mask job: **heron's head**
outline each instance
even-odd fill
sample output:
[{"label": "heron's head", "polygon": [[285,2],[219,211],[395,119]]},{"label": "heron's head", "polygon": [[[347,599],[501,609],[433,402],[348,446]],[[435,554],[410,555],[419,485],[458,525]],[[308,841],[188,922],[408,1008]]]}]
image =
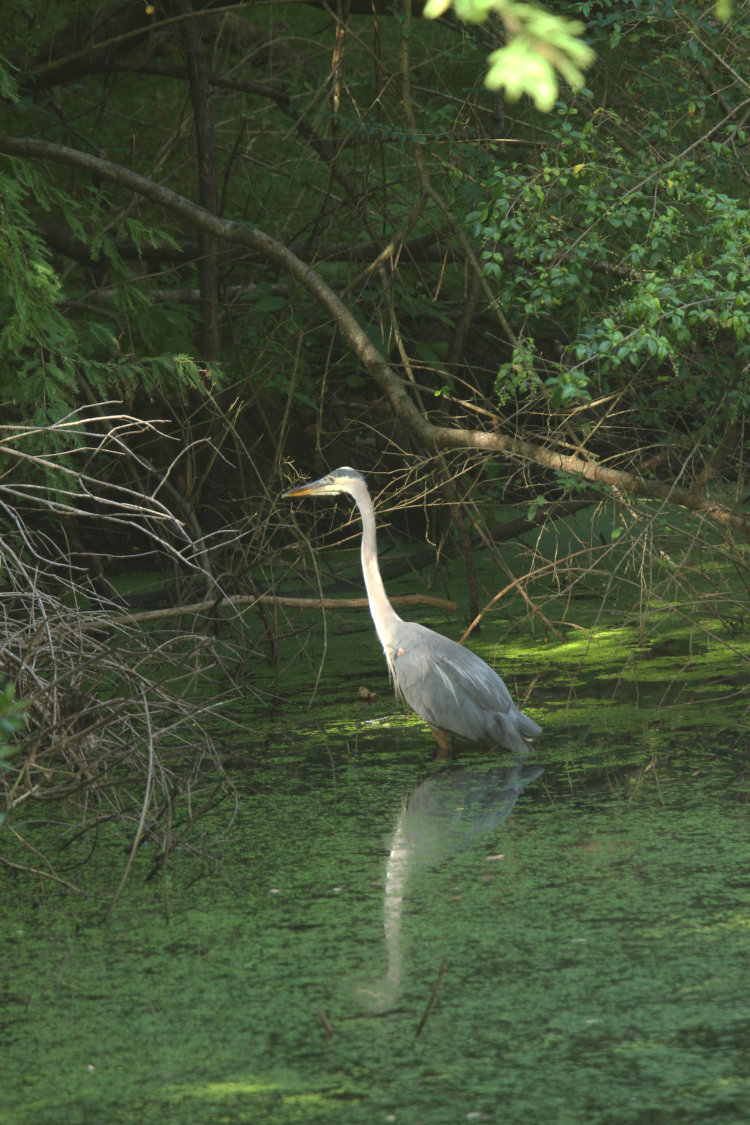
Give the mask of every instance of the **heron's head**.
[{"label": "heron's head", "polygon": [[350,467],[341,467],[312,482],[300,484],[282,493],[282,497],[286,498],[328,494],[332,495],[344,493],[355,496],[357,487],[365,484],[364,478],[361,473]]}]

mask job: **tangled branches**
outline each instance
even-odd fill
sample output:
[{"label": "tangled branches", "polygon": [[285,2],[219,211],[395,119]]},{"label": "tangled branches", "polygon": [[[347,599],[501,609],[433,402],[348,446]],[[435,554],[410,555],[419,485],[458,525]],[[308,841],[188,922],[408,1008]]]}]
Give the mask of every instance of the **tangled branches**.
[{"label": "tangled branches", "polygon": [[[126,557],[130,568],[165,560],[211,585],[205,541],[195,539],[161,499],[181,452],[150,490],[121,484],[123,479],[144,480],[152,466],[133,448],[140,439],[158,432],[152,424],[99,409],[80,410],[47,429],[0,427],[0,667],[14,694],[4,694],[6,710],[25,711],[26,723],[14,746],[6,744],[0,779],[4,807],[0,822],[4,839],[0,863],[10,868],[31,867],[40,874],[71,885],[49,858],[50,847],[61,844],[40,808],[53,809],[56,827],[63,823],[62,844],[82,863],[102,834],[110,838],[112,825],[129,853],[126,874],[136,853],[148,843],[155,873],[178,848],[196,851],[189,834],[198,818],[231,792],[205,723],[215,704],[201,703],[201,680],[212,675],[211,638],[204,633],[171,632],[163,637],[132,621],[103,566]],[[93,535],[96,550],[86,550]]]}]

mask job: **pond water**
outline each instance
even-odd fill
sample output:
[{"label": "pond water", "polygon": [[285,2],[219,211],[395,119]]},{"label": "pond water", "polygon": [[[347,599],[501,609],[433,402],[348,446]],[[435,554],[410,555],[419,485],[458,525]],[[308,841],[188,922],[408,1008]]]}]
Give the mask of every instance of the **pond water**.
[{"label": "pond water", "polygon": [[464,751],[437,771],[424,727],[401,720],[362,727],[355,746],[331,731],[309,751],[304,729],[284,753],[247,746],[237,817],[224,836],[220,860],[194,885],[142,883],[135,875],[106,925],[104,898],[78,899],[23,877],[4,879],[0,1124],[11,1125],[226,1122],[269,1123],[577,1123],[748,1122],[750,1101],[750,848],[746,775],[741,761],[703,741],[654,749],[636,734],[623,742],[546,735],[529,761]]}]

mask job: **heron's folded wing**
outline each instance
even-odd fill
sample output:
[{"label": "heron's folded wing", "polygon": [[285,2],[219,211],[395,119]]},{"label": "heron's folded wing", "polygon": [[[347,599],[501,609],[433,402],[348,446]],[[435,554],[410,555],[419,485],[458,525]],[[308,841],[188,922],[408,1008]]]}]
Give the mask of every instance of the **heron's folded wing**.
[{"label": "heron's folded wing", "polygon": [[[392,665],[397,690],[413,710],[432,725],[471,738],[490,737],[492,729],[492,715],[504,715],[516,711],[511,697],[501,678],[472,652],[452,642],[444,652],[442,645],[431,642],[430,648],[425,650],[414,644],[397,649],[393,656]],[[438,636],[438,641],[448,640]]]}]

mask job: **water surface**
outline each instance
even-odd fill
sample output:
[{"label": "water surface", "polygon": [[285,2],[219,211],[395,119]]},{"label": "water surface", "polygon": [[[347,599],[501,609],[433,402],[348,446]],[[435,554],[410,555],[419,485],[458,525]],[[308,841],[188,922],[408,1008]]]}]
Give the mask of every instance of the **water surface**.
[{"label": "water surface", "polygon": [[[307,753],[304,730],[287,754],[247,746],[238,816],[212,853],[208,874],[188,888],[179,874],[145,884],[137,873],[105,927],[105,899],[95,891],[85,901],[24,877],[3,880],[2,1087],[0,1122],[15,1125],[193,1122],[542,1123],[747,1122],[750,1102],[750,849],[746,784],[741,761],[711,745],[672,745],[656,755],[641,742],[591,746],[581,736],[564,747],[547,737],[528,763],[464,750],[442,771],[433,770],[423,727],[364,728],[354,747],[335,737]],[[112,890],[123,861],[101,858],[100,892],[110,863]]]}]

